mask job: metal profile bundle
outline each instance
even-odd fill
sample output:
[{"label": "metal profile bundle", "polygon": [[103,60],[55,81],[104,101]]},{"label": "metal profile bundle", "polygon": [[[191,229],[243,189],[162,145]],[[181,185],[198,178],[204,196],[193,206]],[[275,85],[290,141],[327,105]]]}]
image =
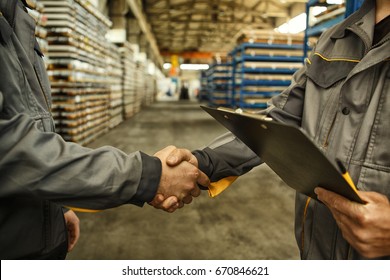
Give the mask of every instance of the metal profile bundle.
[{"label": "metal profile bundle", "polygon": [[44,5],[36,0],[27,0],[27,5],[28,3],[29,8],[27,8],[28,14],[35,20],[36,24],[35,35],[41,50],[44,55],[46,55],[48,51],[48,44],[46,39],[47,35],[46,24],[47,26],[47,18],[44,13]]},{"label": "metal profile bundle", "polygon": [[207,80],[208,100],[211,106],[230,106],[232,103],[232,95],[230,89],[230,85],[232,78],[232,64],[228,62],[224,63],[213,63],[205,73]]},{"label": "metal profile bundle", "polygon": [[291,84],[292,74],[302,66],[303,58],[303,45],[301,40],[301,44],[274,44],[252,43],[243,43],[236,47],[230,54],[232,57],[232,76],[231,91],[233,96],[231,106],[243,108],[266,108],[268,99],[278,94]]},{"label": "metal profile bundle", "polygon": [[113,47],[104,36],[112,23],[87,1],[79,0],[61,0],[57,1],[41,0],[45,7],[45,14],[48,19],[47,25],[49,49],[48,72],[52,87],[53,105],[52,113],[56,123],[57,130],[65,140],[85,144],[91,141],[108,130],[110,117],[109,109],[110,105],[110,97],[116,98],[116,94],[110,95],[113,87],[111,74],[116,77],[120,75],[114,68]]},{"label": "metal profile bundle", "polygon": [[200,77],[200,89],[198,97],[199,102],[200,101],[209,101],[208,91],[208,87],[207,72],[206,70],[202,71],[201,70]]},{"label": "metal profile bundle", "polygon": [[109,127],[112,128],[120,124],[123,120],[123,95],[122,84],[123,72],[121,58],[121,54],[118,47],[114,44],[110,44],[109,47],[110,47],[109,54],[107,57],[107,66],[108,74],[110,78],[109,82],[110,88],[110,95],[109,114],[110,116]]},{"label": "metal profile bundle", "polygon": [[134,50],[130,43],[126,42],[118,44],[121,57],[122,73],[123,71],[122,80],[123,102],[123,115],[125,119],[132,117],[135,113],[136,89],[136,82],[135,78],[136,66],[134,54]]},{"label": "metal profile bundle", "polygon": [[145,97],[146,83],[145,75],[146,71],[146,67],[144,63],[145,62],[137,61],[136,65],[135,78],[135,83],[136,87],[135,94],[135,100],[134,107],[135,113],[138,113],[141,109],[144,97]]},{"label": "metal profile bundle", "polygon": [[156,84],[156,78],[154,75],[147,73],[146,72],[145,85],[146,87],[144,101],[144,105],[148,106],[152,104],[155,100],[155,97],[157,93]]}]

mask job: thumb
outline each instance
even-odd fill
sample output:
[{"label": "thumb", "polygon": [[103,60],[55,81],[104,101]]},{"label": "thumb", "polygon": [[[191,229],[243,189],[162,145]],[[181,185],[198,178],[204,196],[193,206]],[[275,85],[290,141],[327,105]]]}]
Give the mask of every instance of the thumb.
[{"label": "thumb", "polygon": [[189,150],[185,149],[174,149],[168,156],[166,161],[169,166],[175,166],[179,164],[183,161],[187,161],[190,162],[193,156],[191,152]]},{"label": "thumb", "polygon": [[210,180],[206,174],[200,170],[199,171],[199,175],[197,181],[198,184],[204,187],[209,187],[210,183]]}]

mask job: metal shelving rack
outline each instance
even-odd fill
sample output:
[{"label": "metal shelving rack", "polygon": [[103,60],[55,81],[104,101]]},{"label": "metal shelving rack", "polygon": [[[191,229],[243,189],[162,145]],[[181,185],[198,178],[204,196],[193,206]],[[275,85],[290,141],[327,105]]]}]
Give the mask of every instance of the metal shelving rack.
[{"label": "metal shelving rack", "polygon": [[206,70],[200,72],[200,89],[198,97],[198,100],[202,102],[203,101],[209,101],[208,92],[208,81],[207,77]]},{"label": "metal shelving rack", "polygon": [[108,131],[111,117],[110,112],[110,97],[113,84],[110,75],[110,68],[107,62],[107,57],[111,57],[110,44],[105,36],[112,22],[86,0],[63,0],[59,1],[45,0],[39,0],[44,6],[44,12],[47,19],[47,40],[49,44],[48,51],[48,74],[51,84],[52,98],[53,102],[52,111],[57,130],[65,140],[86,144]]},{"label": "metal shelving rack", "polygon": [[229,106],[232,102],[232,95],[229,89],[229,85],[231,81],[232,77],[231,71],[232,65],[231,63],[220,63],[218,64],[217,63],[210,65],[210,68],[206,71],[208,95],[208,100],[211,106]]},{"label": "metal shelving rack", "polygon": [[231,90],[233,98],[232,97],[231,107],[250,108],[266,108],[268,99],[278,94],[291,84],[291,75],[302,66],[303,58],[303,48],[302,44],[275,44],[253,43],[243,43],[235,48],[230,54],[232,58],[232,77]]},{"label": "metal shelving rack", "polygon": [[309,38],[314,37],[319,37],[321,34],[323,32],[329,28],[340,22],[357,10],[362,4],[364,0],[345,0],[345,8],[341,10],[343,12],[335,14],[335,16],[321,22],[312,26],[309,26],[309,16],[311,13],[311,8],[315,6],[324,6],[328,7],[331,6],[325,2],[327,1],[321,0],[309,0],[306,6],[306,12],[307,16],[306,25],[304,47],[304,53],[306,57],[310,49]]}]

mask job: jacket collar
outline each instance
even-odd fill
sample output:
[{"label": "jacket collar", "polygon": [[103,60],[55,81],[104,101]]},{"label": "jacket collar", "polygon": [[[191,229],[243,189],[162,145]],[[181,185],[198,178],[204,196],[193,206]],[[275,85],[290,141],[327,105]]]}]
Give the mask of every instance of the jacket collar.
[{"label": "jacket collar", "polygon": [[360,20],[366,15],[374,8],[375,8],[375,0],[365,0],[361,7],[354,13],[342,22],[339,26],[334,32],[331,36],[331,38],[338,39],[343,38],[345,34],[346,29]]}]

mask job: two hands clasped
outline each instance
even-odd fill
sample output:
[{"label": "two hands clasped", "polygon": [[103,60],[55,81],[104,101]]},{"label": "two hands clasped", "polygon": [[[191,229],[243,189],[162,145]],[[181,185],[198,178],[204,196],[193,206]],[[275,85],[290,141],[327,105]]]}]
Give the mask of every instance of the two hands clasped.
[{"label": "two hands clasped", "polygon": [[198,185],[209,187],[210,181],[206,174],[198,169],[198,162],[195,156],[188,149],[179,149],[174,146],[169,146],[153,155],[159,158],[162,164],[162,169],[160,181],[156,195],[152,201],[149,204],[157,208],[171,213],[187,204],[192,202],[193,197],[198,197],[201,192]]},{"label": "two hands clasped", "polygon": [[[390,255],[390,203],[386,196],[376,192],[367,192],[359,191],[360,197],[368,203],[362,204],[353,202],[337,194],[318,187],[315,191],[319,200],[325,204],[330,210],[344,237],[349,243],[353,247],[362,255],[368,258],[373,258]],[[201,192],[198,186],[209,187],[210,181],[206,174],[198,169],[198,162],[196,158],[189,150],[183,149],[179,149],[173,146],[169,146],[153,155],[161,159],[162,167],[161,177],[156,196],[149,204],[154,207],[171,213],[187,204],[191,203],[194,197],[198,197]],[[78,240],[80,232],[79,227],[79,221],[74,212],[70,210],[65,215],[65,219],[68,229],[69,240],[68,251],[72,250]]]}]

